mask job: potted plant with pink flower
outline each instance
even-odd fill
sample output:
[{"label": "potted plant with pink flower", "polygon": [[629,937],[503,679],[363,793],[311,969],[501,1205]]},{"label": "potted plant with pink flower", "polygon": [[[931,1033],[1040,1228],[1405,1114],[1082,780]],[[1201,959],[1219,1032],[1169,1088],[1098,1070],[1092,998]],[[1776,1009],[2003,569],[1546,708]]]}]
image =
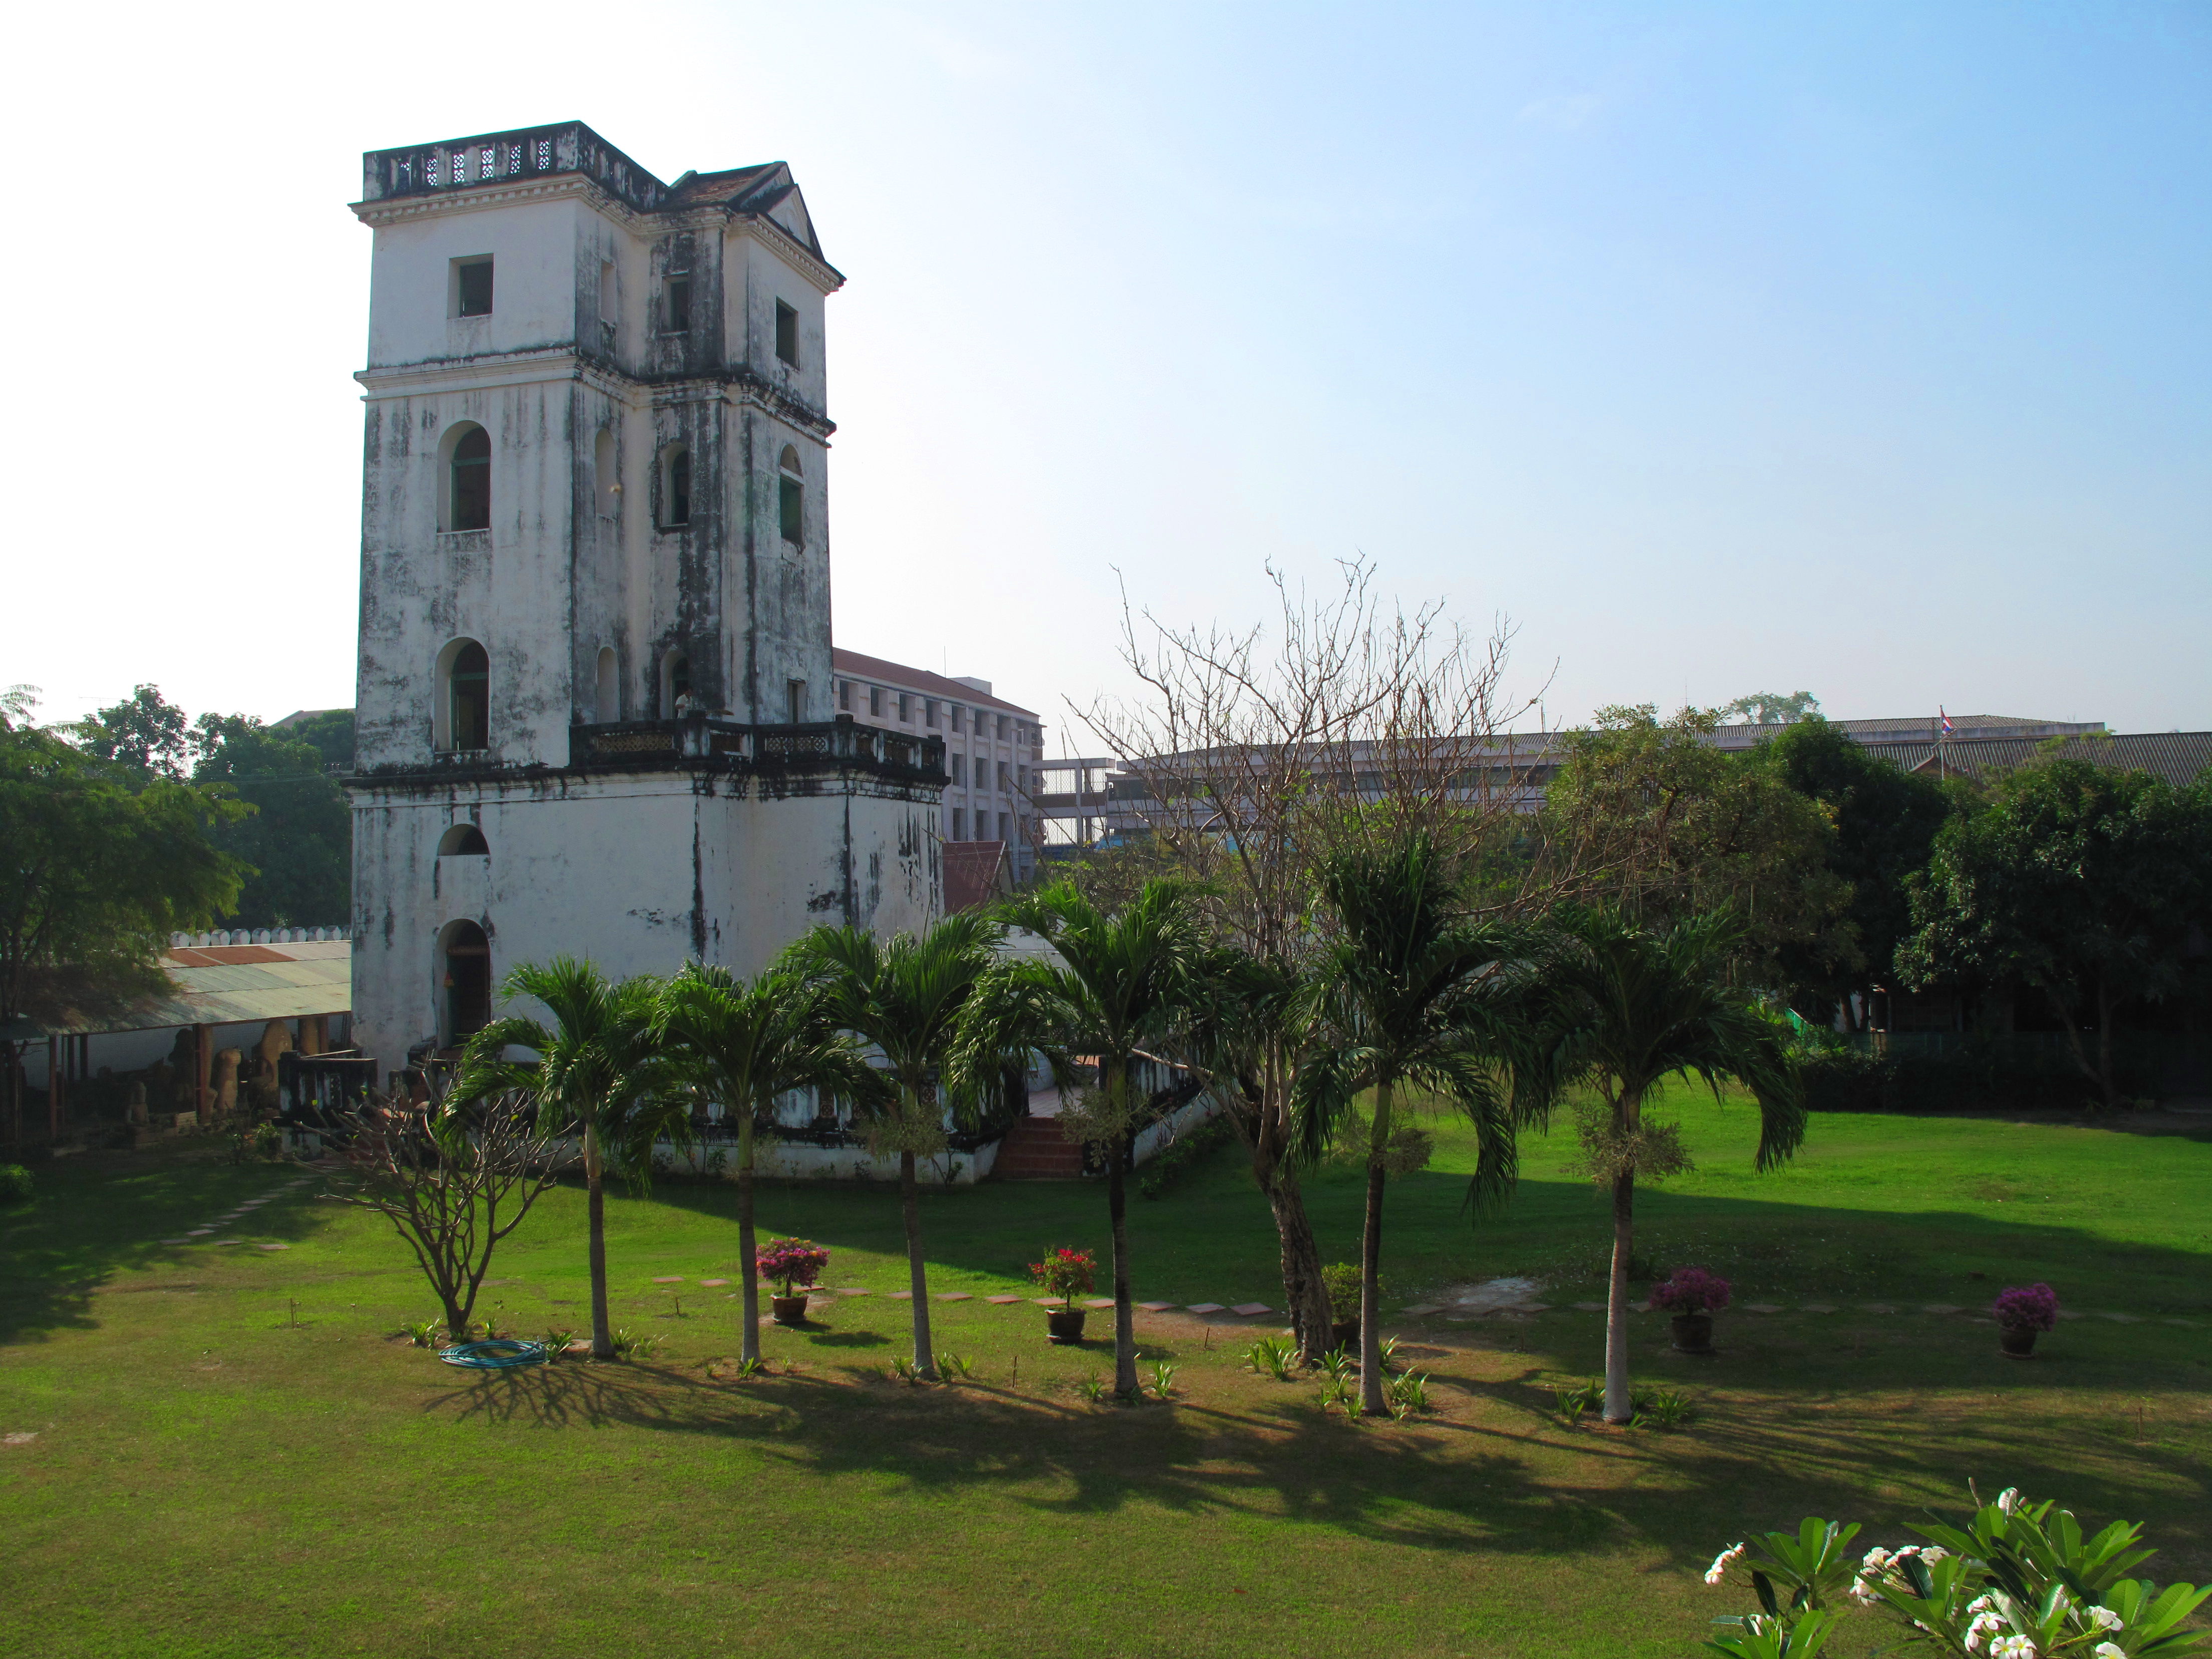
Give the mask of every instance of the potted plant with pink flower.
[{"label": "potted plant with pink flower", "polygon": [[1711,1355],[1711,1314],[1727,1307],[1732,1297],[1731,1287],[1728,1280],[1699,1267],[1680,1267],[1655,1287],[1650,1300],[1652,1308],[1672,1314],[1672,1344],[1677,1351],[1697,1355]]},{"label": "potted plant with pink flower", "polygon": [[2054,1328],[2058,1311],[2058,1299],[2049,1285],[2039,1282],[2031,1285],[2007,1287],[1997,1295],[1990,1310],[2000,1328],[2001,1351],[2008,1357],[2022,1358],[2032,1356],[2038,1334]]},{"label": "potted plant with pink flower", "polygon": [[787,1326],[804,1325],[808,1299],[805,1291],[816,1284],[830,1255],[827,1249],[804,1239],[776,1237],[758,1249],[755,1256],[757,1273],[781,1285],[781,1291],[771,1297],[772,1315],[776,1323]]},{"label": "potted plant with pink flower", "polygon": [[1074,1306],[1074,1297],[1095,1288],[1095,1253],[1063,1247],[1049,1251],[1042,1261],[1030,1264],[1030,1276],[1051,1295],[1060,1297],[1063,1305],[1047,1312],[1049,1340],[1054,1343],[1073,1345],[1081,1342],[1086,1312]]}]

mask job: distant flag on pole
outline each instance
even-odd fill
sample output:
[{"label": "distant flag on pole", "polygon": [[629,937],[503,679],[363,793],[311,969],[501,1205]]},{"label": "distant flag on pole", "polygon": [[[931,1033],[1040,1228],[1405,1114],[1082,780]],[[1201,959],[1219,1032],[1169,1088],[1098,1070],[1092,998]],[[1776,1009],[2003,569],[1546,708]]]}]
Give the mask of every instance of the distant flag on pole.
[{"label": "distant flag on pole", "polygon": [[1942,706],[1939,704],[1939,716],[1942,732],[1947,735],[1953,734],[1954,728]]}]

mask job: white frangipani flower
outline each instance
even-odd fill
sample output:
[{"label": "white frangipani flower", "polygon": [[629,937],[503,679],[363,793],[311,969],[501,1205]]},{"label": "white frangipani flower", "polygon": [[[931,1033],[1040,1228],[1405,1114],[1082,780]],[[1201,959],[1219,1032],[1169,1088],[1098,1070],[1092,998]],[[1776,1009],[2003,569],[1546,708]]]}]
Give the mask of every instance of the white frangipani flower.
[{"label": "white frangipani flower", "polygon": [[2127,1653],[2117,1644],[2108,1640],[2099,1644],[2093,1651],[2093,1659],[2128,1659]]},{"label": "white frangipani flower", "polygon": [[2020,1507],[2020,1495],[2017,1488],[2006,1488],[1999,1496],[1996,1501],[1996,1506],[2003,1515],[2010,1516]]},{"label": "white frangipani flower", "polygon": [[1710,1585],[1716,1585],[1722,1582],[1728,1566],[1746,1553],[1746,1543],[1741,1542],[1723,1551],[1715,1559],[1705,1575],[1705,1582]]},{"label": "white frangipani flower", "polygon": [[2086,1615],[2094,1628],[2100,1630],[2116,1631],[2124,1627],[2124,1620],[2111,1608],[2098,1605],[2087,1608]]}]

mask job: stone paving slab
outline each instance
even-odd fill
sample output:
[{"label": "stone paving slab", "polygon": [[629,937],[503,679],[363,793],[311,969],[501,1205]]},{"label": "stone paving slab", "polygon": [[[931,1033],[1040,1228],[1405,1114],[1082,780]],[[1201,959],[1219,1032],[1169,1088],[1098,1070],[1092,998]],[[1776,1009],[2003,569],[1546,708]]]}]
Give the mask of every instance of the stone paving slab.
[{"label": "stone paving slab", "polygon": [[866,1296],[872,1293],[871,1290],[866,1287],[838,1287],[835,1292],[841,1296]]},{"label": "stone paving slab", "polygon": [[1947,1316],[1964,1311],[1961,1308],[1954,1304],[1923,1304],[1921,1310],[1923,1314],[1936,1316]]},{"label": "stone paving slab", "polygon": [[187,1236],[193,1237],[205,1237],[214,1232],[215,1229],[211,1227],[202,1227],[190,1231]]},{"label": "stone paving slab", "polygon": [[1402,1316],[1408,1318],[1424,1318],[1442,1311],[1443,1304],[1424,1304],[1407,1307],[1402,1310]]},{"label": "stone paving slab", "polygon": [[1149,1301],[1134,1304],[1139,1308],[1146,1311],[1157,1314],[1172,1310],[1179,1304],[1153,1301]]},{"label": "stone paving slab", "polygon": [[1865,1313],[1881,1315],[1893,1314],[1897,1311],[1896,1308],[1890,1304],[1877,1303],[1858,1304],[1858,1310]]},{"label": "stone paving slab", "polygon": [[720,1278],[703,1279],[698,1282],[702,1288],[720,1288],[726,1285],[732,1281]]},{"label": "stone paving slab", "polygon": [[1187,1304],[1185,1310],[1194,1315],[1204,1316],[1225,1311],[1223,1304],[1209,1303],[1201,1304]]},{"label": "stone paving slab", "polygon": [[1016,1294],[1003,1294],[988,1297],[985,1299],[988,1304],[1003,1306],[1024,1302],[1026,1298]]},{"label": "stone paving slab", "polygon": [[972,1293],[955,1291],[939,1293],[935,1299],[944,1302],[958,1302],[975,1299]]},{"label": "stone paving slab", "polygon": [[684,1276],[676,1275],[654,1276],[651,1282],[657,1284],[678,1284],[684,1282]]},{"label": "stone paving slab", "polygon": [[1576,1310],[1588,1312],[1605,1312],[1608,1310],[1608,1304],[1602,1302],[1582,1302],[1572,1304]]},{"label": "stone paving slab", "polygon": [[1244,1317],[1250,1317],[1266,1314],[1271,1310],[1267,1304],[1257,1302],[1234,1305],[1230,1310],[1235,1315]]},{"label": "stone paving slab", "polygon": [[243,1244],[245,1241],[235,1238],[223,1238],[214,1241],[217,1246],[233,1246]]},{"label": "stone paving slab", "polygon": [[1063,1305],[1061,1298],[1055,1297],[1043,1297],[1030,1299],[1035,1305],[1049,1308],[1060,1308]]},{"label": "stone paving slab", "polygon": [[1807,1303],[1801,1305],[1801,1311],[1820,1315],[1832,1314],[1837,1311],[1835,1305],[1819,1303]]},{"label": "stone paving slab", "polygon": [[291,1247],[287,1243],[279,1242],[258,1243],[255,1248],[264,1251],[281,1251],[287,1250]]},{"label": "stone paving slab", "polygon": [[902,1290],[886,1293],[888,1299],[912,1300],[913,1293],[909,1291]]},{"label": "stone paving slab", "polygon": [[1113,1308],[1115,1304],[1114,1299],[1110,1297],[1086,1299],[1082,1304],[1086,1310],[1097,1310]]},{"label": "stone paving slab", "polygon": [[190,1242],[186,1237],[180,1237],[165,1238],[158,1241],[165,1245],[178,1245]]},{"label": "stone paving slab", "polygon": [[2110,1310],[2097,1310],[2097,1316],[2114,1322],[2125,1323],[2143,1322],[2141,1316],[2127,1313]]},{"label": "stone paving slab", "polygon": [[2058,1310],[2057,1318],[2067,1320],[2079,1320],[2088,1316],[2084,1313],[2079,1310],[2069,1309],[2062,1309]]},{"label": "stone paving slab", "polygon": [[1765,1316],[1781,1313],[1784,1310],[1781,1305],[1764,1303],[1747,1304],[1739,1304],[1739,1311],[1757,1315]]},{"label": "stone paving slab", "polygon": [[2199,1328],[2196,1322],[2179,1317],[2166,1317],[2160,1322],[2168,1325],[2193,1330]]}]

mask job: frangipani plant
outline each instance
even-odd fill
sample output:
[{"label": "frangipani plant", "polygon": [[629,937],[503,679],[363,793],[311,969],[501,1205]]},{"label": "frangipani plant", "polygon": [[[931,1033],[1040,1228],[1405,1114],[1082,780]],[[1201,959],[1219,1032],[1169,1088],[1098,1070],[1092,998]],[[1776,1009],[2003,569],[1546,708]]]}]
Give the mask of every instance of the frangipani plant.
[{"label": "frangipani plant", "polygon": [[[1887,1607],[1905,1623],[1908,1642],[1964,1659],[2171,1659],[2203,1650],[2209,1638],[2180,1626],[2212,1593],[2185,1583],[2165,1586],[2121,1576],[2154,1553],[2140,1547],[2141,1525],[2117,1521],[2087,1538],[2074,1515],[2051,1500],[2032,1503],[2010,1488],[1960,1526],[1942,1522],[1914,1528],[1929,1543],[1869,1550],[1851,1570],[1842,1553],[1859,1528],[1808,1518],[1796,1540],[1773,1533],[1757,1541],[1759,1557],[1750,1572],[1765,1613],[1723,1620],[1738,1629],[1705,1643],[1709,1650],[1745,1659],[1814,1659],[1834,1627],[1834,1592],[1847,1572],[1850,1596],[1865,1606]],[[1705,1576],[1717,1584],[1753,1546],[1740,1544],[1721,1553]]]}]

